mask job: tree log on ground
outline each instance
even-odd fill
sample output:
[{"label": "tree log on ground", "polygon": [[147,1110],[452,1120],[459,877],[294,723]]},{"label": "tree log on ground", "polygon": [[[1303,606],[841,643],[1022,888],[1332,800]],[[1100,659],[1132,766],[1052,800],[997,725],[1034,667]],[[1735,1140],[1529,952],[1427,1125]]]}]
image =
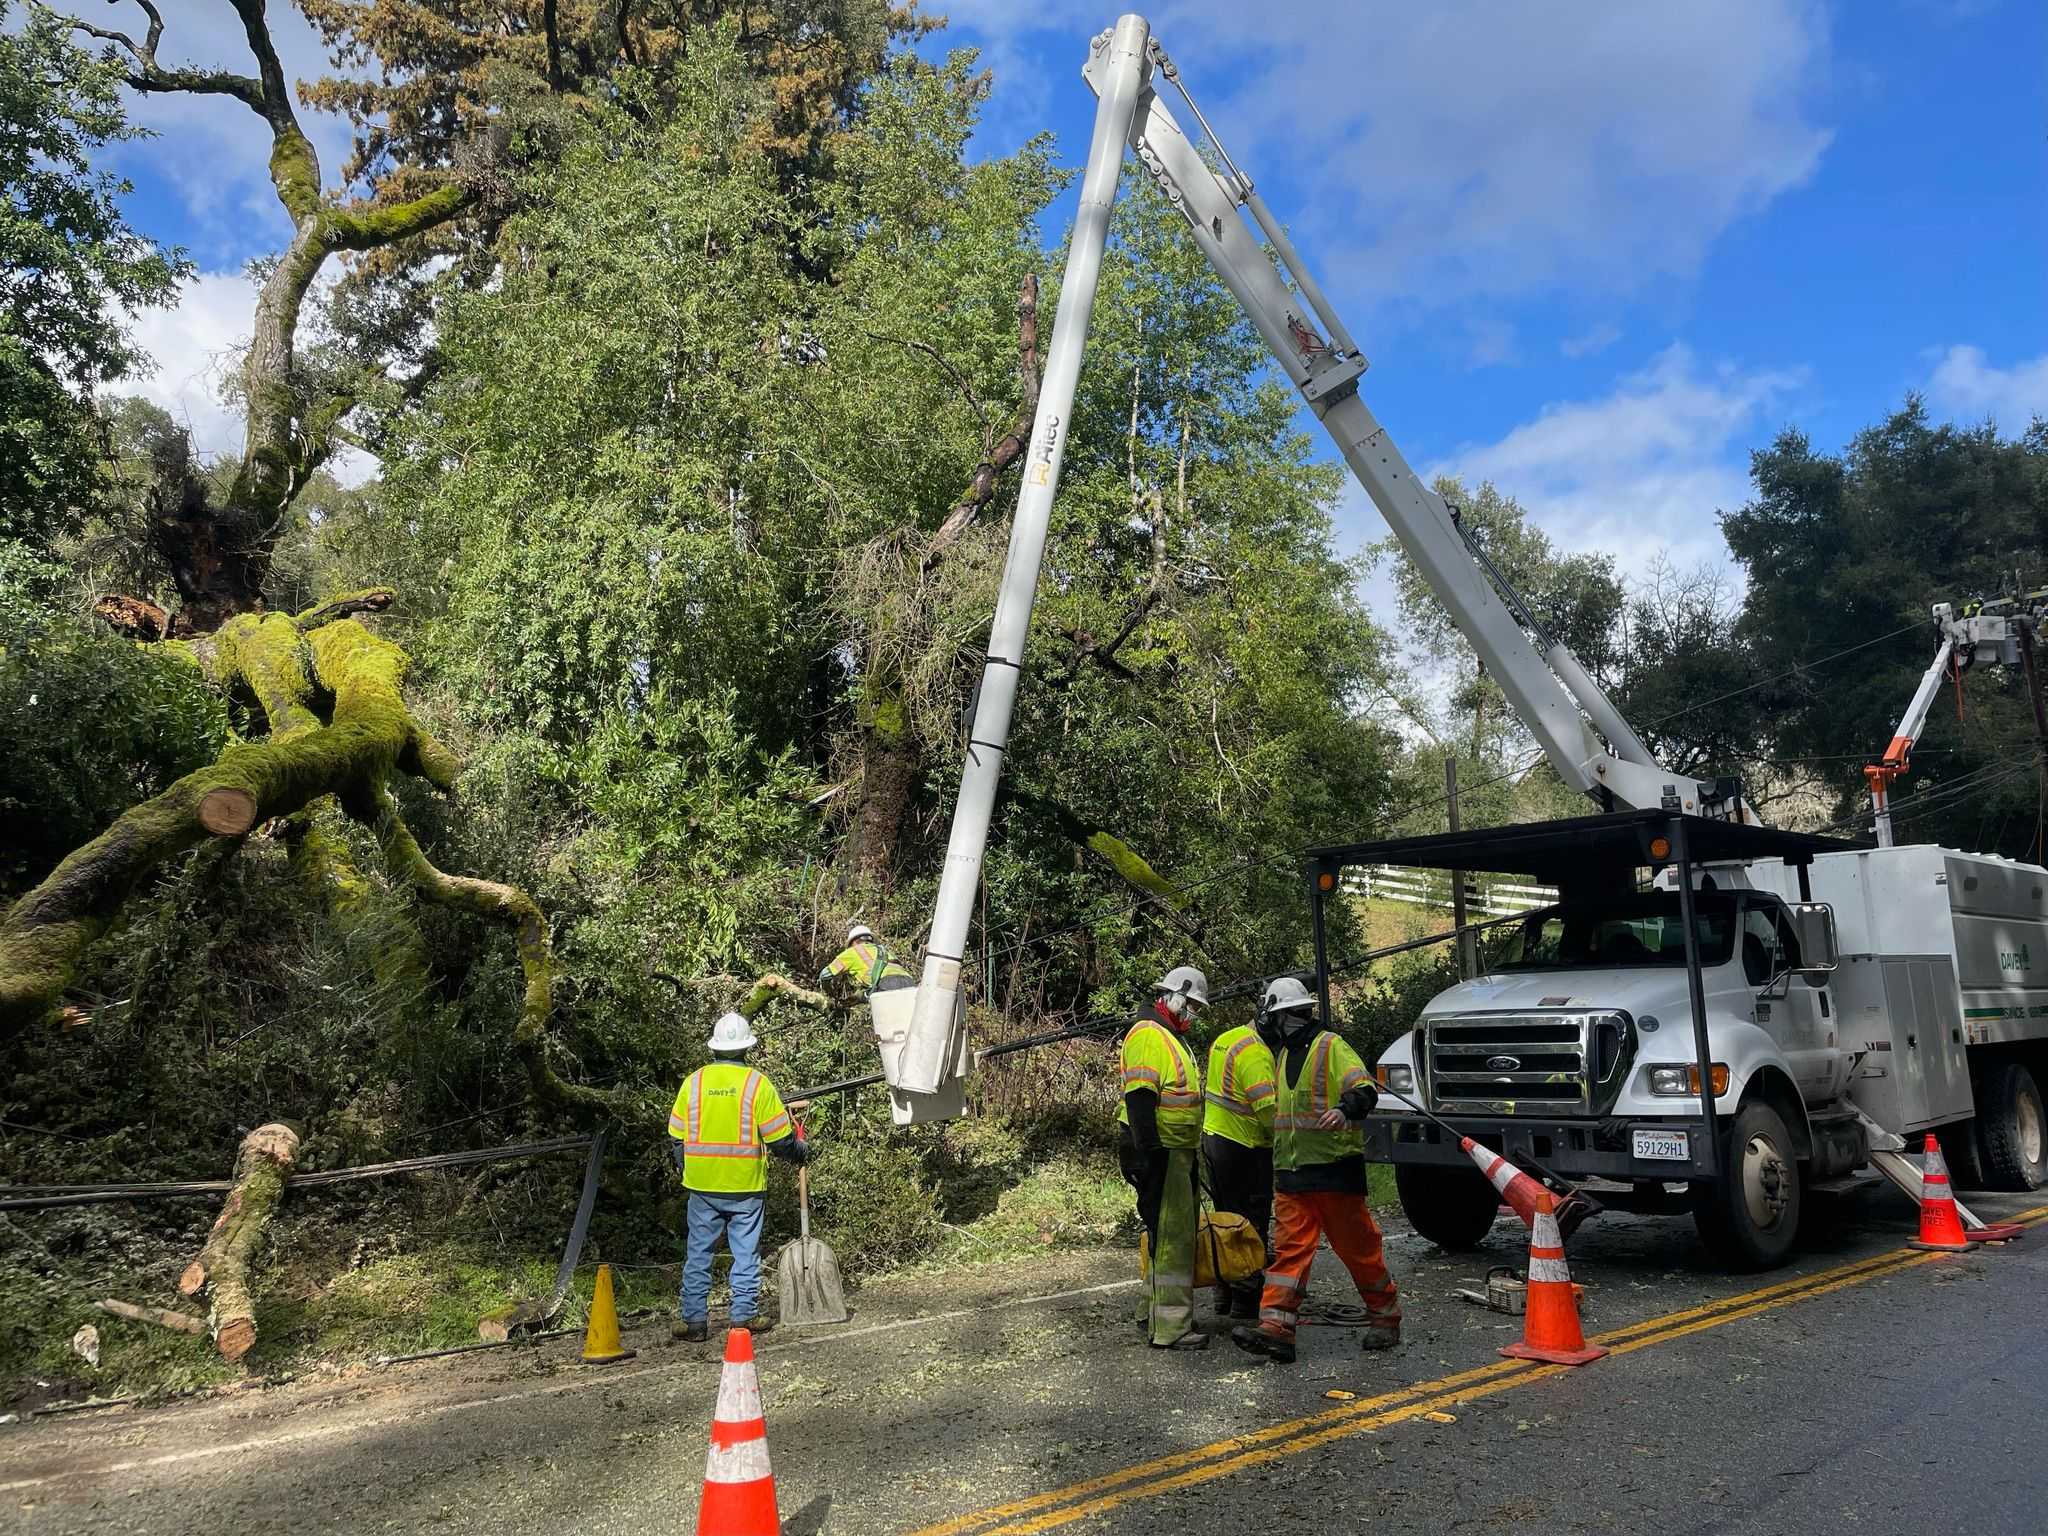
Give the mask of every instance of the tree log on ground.
[{"label": "tree log on ground", "polygon": [[208,1326],[215,1345],[224,1359],[236,1362],[246,1355],[257,1339],[254,1302],[250,1284],[250,1265],[283,1194],[300,1146],[299,1130],[281,1122],[258,1127],[245,1137],[237,1154],[232,1187],[199,1255],[185,1270],[179,1282],[180,1293],[191,1296],[207,1291],[210,1304]]}]

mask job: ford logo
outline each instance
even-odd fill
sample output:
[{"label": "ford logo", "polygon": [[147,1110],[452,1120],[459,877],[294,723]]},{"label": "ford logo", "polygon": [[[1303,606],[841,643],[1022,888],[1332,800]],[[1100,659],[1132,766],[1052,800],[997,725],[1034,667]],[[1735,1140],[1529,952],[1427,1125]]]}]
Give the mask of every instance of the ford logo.
[{"label": "ford logo", "polygon": [[1519,1070],[1521,1066],[1519,1058],[1509,1055],[1496,1055],[1489,1058],[1486,1063],[1486,1069],[1490,1071],[1503,1072]]}]

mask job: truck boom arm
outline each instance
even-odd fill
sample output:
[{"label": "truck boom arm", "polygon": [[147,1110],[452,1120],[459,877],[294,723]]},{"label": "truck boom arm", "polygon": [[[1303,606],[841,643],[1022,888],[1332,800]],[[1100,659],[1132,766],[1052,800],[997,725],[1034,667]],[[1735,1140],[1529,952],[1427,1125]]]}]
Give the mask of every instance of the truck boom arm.
[{"label": "truck boom arm", "polygon": [[[1526,612],[1498,574],[1476,562],[1444,501],[1418,476],[1357,392],[1368,362],[1251,182],[1231,160],[1141,16],[1127,15],[1094,39],[1082,74],[1099,98],[1093,139],[984,676],[913,1017],[895,1086],[916,1095],[941,1087],[960,1017],[960,970],[1014,698],[1068,418],[1125,141],[1188,225],[1196,243],[1262,336],[1276,361],[1330,436],[1417,568],[1468,640],[1564,782],[1609,809],[1661,808],[1747,818],[1739,800],[1662,768],[1572,653],[1560,643],[1541,651],[1502,594]],[[1223,164],[1212,170],[1154,87],[1160,78],[1174,85]]]}]

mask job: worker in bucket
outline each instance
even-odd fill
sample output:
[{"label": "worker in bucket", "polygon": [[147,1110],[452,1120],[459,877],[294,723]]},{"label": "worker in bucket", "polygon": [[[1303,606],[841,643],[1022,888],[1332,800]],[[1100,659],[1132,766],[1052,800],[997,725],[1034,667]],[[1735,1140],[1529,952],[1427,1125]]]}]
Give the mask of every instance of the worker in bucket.
[{"label": "worker in bucket", "polygon": [[915,982],[907,969],[892,958],[886,946],[882,945],[868,926],[856,921],[848,930],[845,948],[819,974],[820,987],[830,990],[855,985],[865,994],[915,988]]},{"label": "worker in bucket", "polygon": [[[1209,1047],[1203,1098],[1202,1157],[1210,1196],[1216,1210],[1243,1216],[1269,1247],[1273,1199],[1272,1131],[1276,1088],[1273,1054],[1254,1026],[1247,1024],[1222,1032]],[[1243,1281],[1217,1286],[1218,1316],[1254,1322],[1258,1316],[1264,1278],[1256,1273]]]},{"label": "worker in bucket", "polygon": [[687,1077],[678,1093],[668,1121],[671,1150],[687,1191],[686,1246],[678,1320],[671,1337],[693,1343],[709,1337],[709,1302],[715,1245],[722,1234],[732,1255],[730,1321],[758,1333],[770,1330],[773,1321],[759,1314],[761,1283],[760,1250],[767,1180],[766,1153],[799,1167],[810,1159],[811,1146],[795,1129],[777,1090],[766,1075],[746,1065],[746,1052],[759,1043],[747,1019],[735,1011],[718,1018],[709,1041],[714,1060]]},{"label": "worker in bucket", "polygon": [[1136,1191],[1138,1211],[1149,1241],[1150,1259],[1142,1321],[1153,1348],[1206,1349],[1209,1339],[1193,1323],[1194,1242],[1197,1228],[1196,1162],[1202,1119],[1202,1093],[1195,1060],[1183,1038],[1208,997],[1206,976],[1193,966],[1171,969],[1155,986],[1155,1001],[1133,1018],[1122,1043],[1119,1166]]},{"label": "worker in bucket", "polygon": [[1261,1030],[1274,1054],[1276,1064],[1273,1157],[1275,1185],[1273,1256],[1267,1267],[1258,1325],[1234,1327],[1231,1338],[1239,1347],[1281,1363],[1294,1362],[1300,1302],[1320,1239],[1325,1238],[1351,1275],[1367,1313],[1360,1346],[1367,1351],[1391,1348],[1400,1342],[1400,1310],[1397,1290],[1385,1263],[1381,1234],[1367,1205],[1363,1126],[1378,1097],[1368,1072],[1355,1050],[1316,1019],[1313,999],[1299,979],[1287,975],[1270,982],[1264,995]]}]

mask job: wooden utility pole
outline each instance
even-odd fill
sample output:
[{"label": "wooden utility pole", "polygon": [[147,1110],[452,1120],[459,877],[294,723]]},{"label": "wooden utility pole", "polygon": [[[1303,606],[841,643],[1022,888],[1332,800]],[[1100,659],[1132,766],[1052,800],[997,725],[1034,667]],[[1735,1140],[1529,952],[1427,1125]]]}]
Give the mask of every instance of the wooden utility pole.
[{"label": "wooden utility pole", "polygon": [[[1476,935],[1469,930],[1463,870],[1451,870],[1453,912],[1460,978],[1471,979],[1478,973]],[[1447,757],[1444,763],[1449,830],[1454,833],[1460,830],[1457,766],[1456,757]]]}]

